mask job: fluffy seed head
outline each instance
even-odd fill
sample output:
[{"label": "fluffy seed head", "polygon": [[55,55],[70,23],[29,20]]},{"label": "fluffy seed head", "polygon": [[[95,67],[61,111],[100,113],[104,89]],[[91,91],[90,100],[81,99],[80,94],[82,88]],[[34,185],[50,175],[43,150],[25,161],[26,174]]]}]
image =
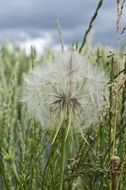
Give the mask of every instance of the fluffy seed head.
[{"label": "fluffy seed head", "polygon": [[56,58],[53,62],[45,63],[33,69],[25,78],[23,89],[23,98],[22,98],[26,105],[31,116],[36,118],[40,122],[42,126],[49,126],[49,123],[55,121],[59,122],[61,112],[64,113],[64,118],[71,116],[71,126],[75,127],[79,126],[85,128],[90,126],[98,121],[102,111],[106,108],[106,98],[104,92],[107,83],[107,79],[102,71],[98,71],[95,65],[93,65],[84,60],[84,57],[78,53],[74,51],[70,52],[63,53]]}]

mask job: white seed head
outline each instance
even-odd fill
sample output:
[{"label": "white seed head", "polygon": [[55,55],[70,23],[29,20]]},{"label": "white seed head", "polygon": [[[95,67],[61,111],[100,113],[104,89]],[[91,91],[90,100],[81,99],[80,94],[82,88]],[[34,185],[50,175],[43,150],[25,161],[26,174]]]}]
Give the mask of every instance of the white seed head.
[{"label": "white seed head", "polygon": [[70,114],[72,114],[72,118],[71,125],[74,127],[78,127],[85,128],[90,126],[98,121],[101,113],[105,108],[107,102],[104,93],[105,87],[107,83],[107,79],[102,71],[98,71],[95,65],[92,65],[86,61],[84,59],[80,54],[74,51],[73,52],[69,51],[71,52],[62,53],[54,62],[50,63],[41,64],[41,65],[33,69],[33,71],[28,74],[25,78],[23,89],[23,94],[22,99],[25,103],[31,116],[36,118],[40,122],[42,126],[49,126],[49,123],[55,121],[59,121],[61,112],[65,113],[65,117]]}]

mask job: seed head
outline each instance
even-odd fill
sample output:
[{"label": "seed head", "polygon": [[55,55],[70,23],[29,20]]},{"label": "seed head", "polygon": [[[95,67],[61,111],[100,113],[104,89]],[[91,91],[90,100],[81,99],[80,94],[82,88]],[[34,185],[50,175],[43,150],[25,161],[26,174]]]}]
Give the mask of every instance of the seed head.
[{"label": "seed head", "polygon": [[31,116],[36,118],[40,122],[42,126],[50,126],[49,123],[54,121],[59,122],[61,113],[65,119],[71,116],[71,126],[76,127],[80,126],[82,128],[88,127],[97,122],[102,111],[105,109],[107,101],[104,92],[107,82],[104,72],[100,71],[93,65],[85,61],[84,57],[78,53],[74,51],[70,52],[63,53],[51,63],[50,62],[44,63],[37,67],[25,77],[23,88],[23,98],[22,98],[26,105]]}]

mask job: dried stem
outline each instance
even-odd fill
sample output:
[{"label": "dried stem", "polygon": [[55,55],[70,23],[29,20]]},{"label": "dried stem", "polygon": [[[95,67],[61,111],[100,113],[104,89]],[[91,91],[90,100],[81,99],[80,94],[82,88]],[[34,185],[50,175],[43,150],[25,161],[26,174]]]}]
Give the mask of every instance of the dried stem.
[{"label": "dried stem", "polygon": [[120,162],[120,158],[117,156],[112,156],[110,161],[110,165],[111,177],[111,190],[118,190],[119,185],[120,173],[120,164],[121,166]]}]

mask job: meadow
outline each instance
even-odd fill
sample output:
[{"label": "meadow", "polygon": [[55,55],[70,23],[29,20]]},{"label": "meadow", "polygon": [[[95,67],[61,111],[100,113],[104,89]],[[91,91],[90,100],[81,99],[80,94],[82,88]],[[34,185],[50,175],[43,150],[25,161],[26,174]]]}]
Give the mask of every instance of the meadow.
[{"label": "meadow", "polygon": [[[31,54],[26,56],[25,52],[15,45],[11,51],[5,44],[1,49],[0,54],[0,190],[6,190],[19,189],[23,190],[30,189],[49,189],[54,190],[58,189],[59,184],[60,146],[60,137],[58,137],[53,147],[50,146],[54,135],[54,131],[50,129],[42,128],[38,121],[29,118],[25,105],[19,101],[22,88],[22,83],[24,75],[35,66],[38,65],[46,60],[54,60],[55,54],[49,49],[42,55],[37,55],[34,48],[31,49]],[[125,74],[126,68],[125,54],[118,52],[110,52],[108,48],[98,47],[92,49],[90,43],[87,43],[84,48],[82,54],[88,55],[88,59],[94,64],[98,65],[106,71],[106,73],[110,78],[110,82],[117,84],[109,86],[110,93],[109,98],[110,106],[105,115],[103,120],[99,122],[96,126],[84,130],[83,135],[75,132],[68,138],[68,158],[65,165],[64,183],[68,189],[93,189],[108,189],[111,181],[109,172],[111,156],[114,155],[120,156],[121,164],[120,189],[125,189],[126,183],[126,171],[125,167],[126,147],[126,131],[125,133],[126,119],[125,115],[126,113],[126,85],[125,80],[122,81],[121,75]]]},{"label": "meadow", "polygon": [[[92,65],[104,72],[108,79],[107,87],[108,87],[108,106],[105,113],[102,116],[101,120],[99,116],[98,122],[83,130],[79,133],[74,128],[70,130],[67,139],[65,157],[60,150],[65,149],[62,142],[62,128],[61,126],[58,132],[55,127],[50,126],[46,127],[42,127],[39,121],[30,117],[26,105],[21,101],[21,97],[23,86],[24,77],[37,66],[47,62],[53,62],[57,56],[58,52],[55,52],[51,49],[45,49],[44,53],[38,55],[34,47],[31,47],[31,52],[28,54],[18,46],[15,44],[11,50],[6,43],[0,48],[0,190],[85,190],[98,190],[115,189],[111,187],[113,180],[119,182],[118,190],[125,190],[126,186],[126,168],[125,164],[126,160],[126,85],[126,52],[114,50],[101,46],[92,46],[90,39],[86,37],[91,28],[92,23],[97,15],[98,7],[89,25],[89,29],[85,35],[82,45],[75,43],[68,49],[76,50],[89,61]],[[112,157],[117,155],[119,159],[119,164],[116,162],[118,166],[115,170],[113,168]],[[76,129],[80,129],[79,122],[76,122]],[[51,143],[53,139],[55,143]],[[56,137],[54,137],[57,132]]]}]

